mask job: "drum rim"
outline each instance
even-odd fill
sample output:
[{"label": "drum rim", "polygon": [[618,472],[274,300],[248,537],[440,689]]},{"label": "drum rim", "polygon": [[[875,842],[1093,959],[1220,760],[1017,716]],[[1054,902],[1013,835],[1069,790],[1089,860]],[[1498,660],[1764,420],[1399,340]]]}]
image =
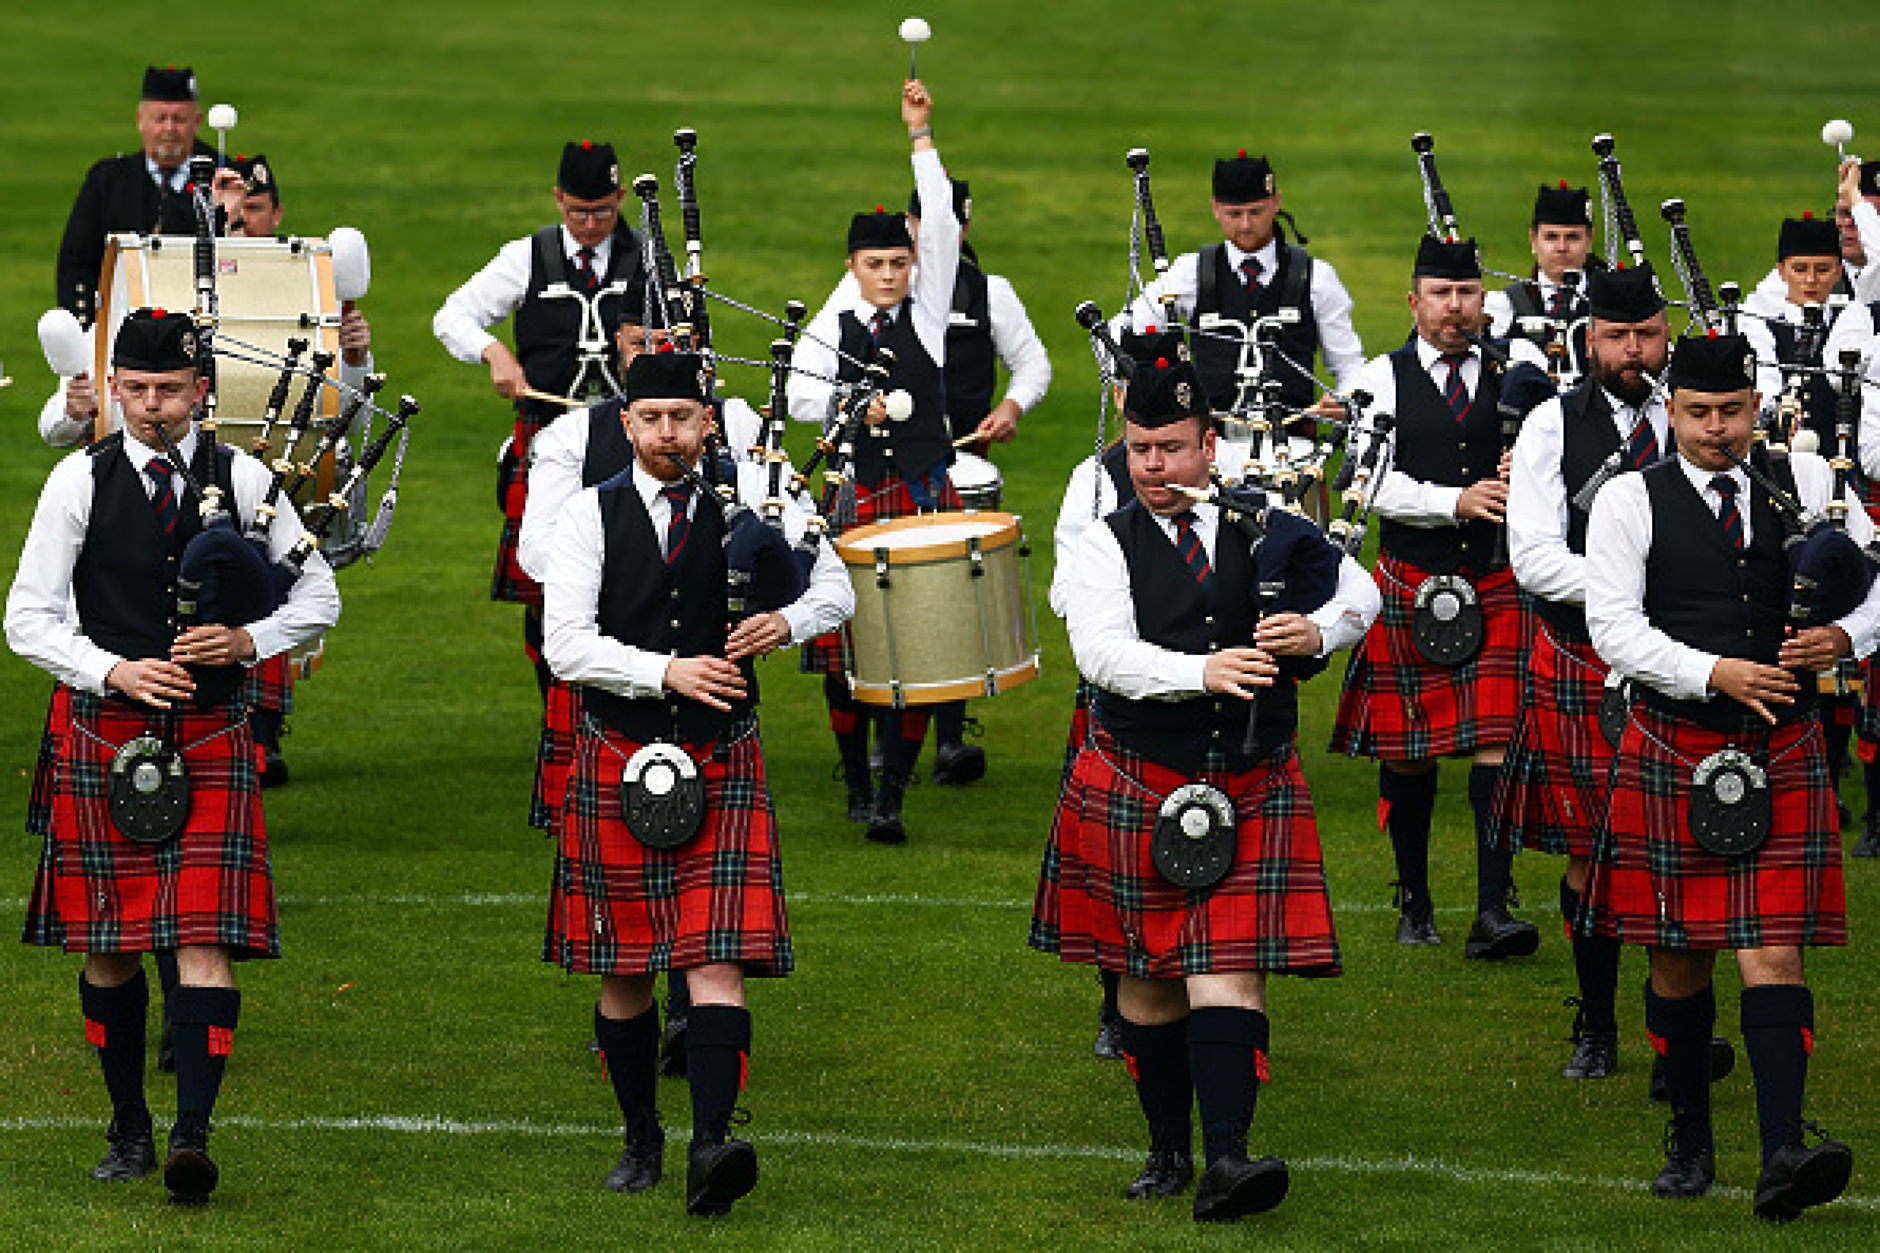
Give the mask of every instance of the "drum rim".
[{"label": "drum rim", "polygon": [[[955,525],[968,518],[988,528],[976,537],[981,553],[989,553],[1017,542],[1020,536],[1019,520],[1016,515],[996,510],[951,510],[909,516],[857,528],[842,535],[835,541],[838,554],[847,565],[872,566],[877,560],[872,541],[884,536],[898,536],[931,528],[938,524]],[[961,558],[970,551],[970,540],[951,539],[920,545],[904,545],[888,548],[889,565],[908,565]]]}]

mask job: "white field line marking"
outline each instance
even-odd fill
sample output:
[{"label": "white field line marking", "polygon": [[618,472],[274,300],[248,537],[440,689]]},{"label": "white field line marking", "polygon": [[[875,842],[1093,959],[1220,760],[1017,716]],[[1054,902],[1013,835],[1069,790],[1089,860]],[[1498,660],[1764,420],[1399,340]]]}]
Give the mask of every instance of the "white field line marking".
[{"label": "white field line marking", "polygon": [[[279,1132],[383,1132],[454,1137],[517,1136],[536,1138],[614,1138],[619,1126],[587,1123],[539,1123],[521,1120],[475,1121],[443,1117],[382,1115],[357,1117],[314,1117],[277,1119],[237,1116],[217,1118],[217,1126]],[[1311,1173],[1362,1175],[1418,1175],[1474,1185],[1516,1184],[1603,1190],[1648,1196],[1645,1179],[1501,1168],[1471,1167],[1441,1159],[1412,1156],[1372,1159],[1339,1155],[1287,1158],[1289,1169]],[[1141,1150],[1085,1145],[1039,1144],[1033,1145],[950,1139],[917,1139],[766,1130],[758,1134],[758,1142],[867,1153],[948,1154],[1001,1159],[1139,1161]],[[58,1118],[0,1118],[0,1132],[57,1131],[96,1131],[96,1119]],[[1833,1204],[1880,1213],[1880,1196],[1845,1195]],[[1711,1194],[1726,1199],[1750,1199],[1750,1189],[1720,1185]],[[666,1137],[674,1141],[689,1139],[689,1131],[672,1127]]]}]

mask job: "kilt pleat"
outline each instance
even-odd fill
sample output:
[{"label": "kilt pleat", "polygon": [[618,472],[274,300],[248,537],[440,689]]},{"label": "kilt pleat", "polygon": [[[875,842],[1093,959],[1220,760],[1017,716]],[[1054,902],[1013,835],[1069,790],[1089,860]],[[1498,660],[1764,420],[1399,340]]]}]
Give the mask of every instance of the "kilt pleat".
[{"label": "kilt pleat", "polygon": [[[860,527],[917,515],[924,511],[915,502],[905,478],[898,474],[889,474],[873,492],[855,491],[852,508],[845,503],[839,505],[837,511],[838,534],[845,534]],[[836,630],[805,642],[801,649],[801,670],[806,673],[843,674],[847,669],[843,632]],[[964,507],[949,477],[936,497],[938,511],[958,511]]]},{"label": "kilt pleat", "polygon": [[1446,667],[1427,662],[1417,650],[1410,628],[1415,589],[1428,575],[1407,563],[1380,554],[1376,577],[1383,601],[1379,617],[1350,657],[1342,688],[1329,750],[1398,762],[1470,754],[1481,748],[1507,744],[1512,735],[1521,693],[1523,661],[1534,643],[1536,616],[1507,569],[1475,582],[1484,620],[1485,641],[1475,657],[1460,666]]},{"label": "kilt pleat", "polygon": [[781,976],[794,968],[775,819],[755,726],[708,749],[685,745],[699,764],[705,787],[705,816],[699,832],[680,849],[649,849],[632,836],[623,822],[618,782],[626,759],[641,746],[586,718],[577,731],[565,796],[542,959],[579,973],[632,975],[725,962],[741,963],[747,976]]},{"label": "kilt pleat", "polygon": [[1541,622],[1525,674],[1522,702],[1494,800],[1496,842],[1515,849],[1531,848],[1551,854],[1585,856],[1590,853],[1592,833],[1604,812],[1614,751],[1599,728],[1599,711],[1607,668],[1588,641],[1559,638],[1551,627]]},{"label": "kilt pleat", "polygon": [[63,738],[68,733],[70,689],[61,684],[55,684],[49,701],[45,724],[29,793],[26,832],[42,838],[50,834],[57,761]]},{"label": "kilt pleat", "polygon": [[[1614,936],[1624,942],[1683,950],[1843,944],[1846,940],[1844,884],[1833,792],[1818,720],[1807,718],[1764,734],[1732,736],[1635,707],[1617,753],[1606,821],[1595,834],[1591,873],[1580,925],[1582,932]],[[1761,849],[1730,859],[1700,849],[1690,834],[1687,820],[1692,766],[1713,752],[1730,746],[1762,756],[1774,799],[1771,832]]]},{"label": "kilt pleat", "polygon": [[244,699],[250,709],[288,714],[293,711],[293,671],[288,652],[283,652],[258,663],[247,672]]},{"label": "kilt pleat", "polygon": [[529,456],[532,439],[545,425],[526,402],[517,401],[516,416],[509,452],[514,459],[514,470],[502,487],[502,511],[504,519],[495,562],[491,594],[491,600],[539,605],[543,602],[541,586],[520,567],[517,556],[520,528],[526,504]]},{"label": "kilt pleat", "polygon": [[52,801],[52,833],[46,837],[23,931],[23,941],[78,952],[146,952],[197,946],[225,946],[246,957],[279,957],[277,916],[252,737],[242,708],[179,714],[175,736],[191,778],[191,813],[181,836],[161,846],[138,845],[119,834],[109,816],[106,782],[115,747],[142,734],[160,734],[163,716],[123,700],[70,691],[71,732],[63,738],[56,765]]},{"label": "kilt pleat", "polygon": [[[1193,778],[1129,752],[1099,727],[1092,746],[1080,752],[1056,813],[1044,858],[1030,931],[1029,944],[1064,959],[1149,979],[1243,970],[1329,976],[1341,969],[1312,803],[1296,754],[1291,749],[1246,772],[1204,770]],[[1187,890],[1168,883],[1154,869],[1151,848],[1156,811],[1167,793],[1190,781],[1210,782],[1234,798],[1239,825],[1237,857],[1227,876],[1211,888]]]},{"label": "kilt pleat", "polygon": [[561,680],[551,678],[545,702],[543,727],[538,745],[537,766],[528,823],[552,836],[557,834],[572,760],[579,701],[575,688]]}]

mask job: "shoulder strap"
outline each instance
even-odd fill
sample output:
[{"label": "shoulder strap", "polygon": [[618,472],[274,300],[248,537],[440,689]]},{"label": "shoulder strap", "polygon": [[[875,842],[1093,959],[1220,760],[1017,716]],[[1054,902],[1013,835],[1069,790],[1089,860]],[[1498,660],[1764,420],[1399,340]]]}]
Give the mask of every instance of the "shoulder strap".
[{"label": "shoulder strap", "polygon": [[1279,248],[1281,279],[1278,299],[1282,307],[1296,308],[1304,311],[1310,308],[1310,283],[1312,259],[1306,250],[1294,244],[1281,242]]},{"label": "shoulder strap", "polygon": [[560,244],[561,226],[553,225],[540,228],[534,235],[534,248],[533,252],[535,277],[539,277],[544,284],[565,276],[565,259]]},{"label": "shoulder strap", "polygon": [[1225,244],[1215,243],[1201,247],[1197,255],[1197,295],[1195,307],[1196,314],[1219,312],[1218,269]]}]

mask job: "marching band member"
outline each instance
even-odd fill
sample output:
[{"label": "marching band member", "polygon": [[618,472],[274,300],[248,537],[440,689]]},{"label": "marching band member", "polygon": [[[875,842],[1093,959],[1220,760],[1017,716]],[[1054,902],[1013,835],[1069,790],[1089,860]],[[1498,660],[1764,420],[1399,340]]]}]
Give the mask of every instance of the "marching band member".
[{"label": "marching band member", "polygon": [[1485,295],[1484,306],[1489,322],[1489,333],[1500,338],[1520,334],[1545,347],[1548,335],[1524,330],[1517,319],[1543,317],[1557,321],[1571,321],[1587,314],[1587,283],[1570,288],[1565,285],[1566,271],[1573,270],[1587,278],[1593,242],[1590,194],[1585,187],[1571,188],[1563,179],[1556,188],[1544,185],[1538,189],[1528,236],[1535,263],[1532,276]]},{"label": "marching band member", "polygon": [[1538,405],[1523,422],[1511,459],[1506,515],[1510,558],[1516,581],[1533,599],[1540,624],[1524,672],[1521,701],[1495,799],[1497,841],[1567,857],[1560,885],[1561,910],[1571,939],[1579,1006],[1566,1078],[1607,1078],[1617,1067],[1618,1031],[1615,1010],[1620,945],[1610,938],[1573,933],[1585,885],[1592,838],[1604,811],[1611,747],[1600,726],[1607,667],[1593,650],[1585,619],[1587,510],[1577,501],[1588,484],[1615,455],[1621,471],[1648,468],[1669,448],[1669,420],[1652,382],[1664,369],[1668,351],[1666,304],[1649,263],[1625,270],[1593,270],[1587,287],[1589,376],[1565,395]]},{"label": "marching band member", "polygon": [[[1474,240],[1446,243],[1426,235],[1419,245],[1409,301],[1416,332],[1408,344],[1370,362],[1355,383],[1396,419],[1394,463],[1378,491],[1374,509],[1382,518],[1377,574],[1385,605],[1379,625],[1351,655],[1330,748],[1380,760],[1380,822],[1390,834],[1398,872],[1399,944],[1440,944],[1428,883],[1428,848],[1440,757],[1471,756],[1468,792],[1477,828],[1477,905],[1464,956],[1492,960],[1534,953],[1539,941],[1536,926],[1509,914],[1512,852],[1488,839],[1495,784],[1518,705],[1522,665],[1533,640],[1533,620],[1506,566],[1495,561],[1507,492],[1499,404],[1515,395],[1471,338],[1483,319],[1481,273]],[[1538,367],[1545,363],[1532,343],[1518,338],[1508,346],[1511,357]]]},{"label": "marching band member", "polygon": [[187,189],[190,155],[214,155],[214,150],[196,136],[202,120],[196,79],[191,68],[147,66],[136,114],[142,144],[140,152],[101,159],[90,168],[72,206],[58,254],[56,300],[87,326],[96,317],[97,288],[108,235],[117,232],[189,236],[195,229],[195,215]]},{"label": "marching band member", "polygon": [[[1248,325],[1256,317],[1277,316],[1283,308],[1297,310],[1298,320],[1280,328],[1278,348],[1297,368],[1281,362],[1282,402],[1296,409],[1314,408],[1318,393],[1309,372],[1320,355],[1340,391],[1348,391],[1366,358],[1352,323],[1352,301],[1334,268],[1283,237],[1277,226],[1283,200],[1267,157],[1249,157],[1244,148],[1234,157],[1214,162],[1210,207],[1225,240],[1176,257],[1163,277],[1149,285],[1120,322],[1139,328],[1165,323],[1171,316],[1197,325],[1210,314]],[[1197,369],[1214,409],[1225,410],[1234,403],[1240,346],[1215,332],[1193,336]],[[1175,296],[1172,306],[1163,304],[1167,294]]]},{"label": "marching band member", "polygon": [[[836,395],[830,380],[857,381],[879,348],[892,352],[894,361],[885,390],[905,391],[913,402],[907,420],[889,423],[885,399],[877,397],[855,446],[853,516],[842,516],[843,530],[918,513],[961,508],[947,472],[952,456],[943,375],[947,357],[947,330],[960,253],[960,223],[952,213],[935,214],[913,240],[903,215],[878,211],[854,215],[848,232],[848,269],[857,286],[852,300],[827,302],[810,324],[797,348],[788,395],[791,415],[801,421],[824,423]],[[824,675],[824,691],[848,792],[850,819],[866,822],[868,839],[895,844],[906,842],[901,805],[931,718],[924,706],[880,713],[882,767],[879,790],[873,787],[868,762],[868,718],[843,676],[840,640],[832,637],[803,650],[803,669]],[[910,78],[903,86],[901,114],[908,129],[918,196],[924,203],[947,204],[952,190],[932,138],[932,100],[923,84]]]},{"label": "marching band member", "polygon": [[[1812,709],[1813,687],[1796,676],[1872,650],[1880,617],[1880,589],[1823,587],[1817,596],[1842,598],[1855,607],[1825,626],[1791,627],[1786,526],[1766,483],[1745,472],[1757,411],[1753,354],[1743,336],[1680,340],[1669,365],[1671,429],[1678,456],[1609,483],[1594,502],[1586,539],[1586,618],[1594,645],[1607,663],[1643,691],[1618,744],[1605,820],[1595,839],[1581,929],[1649,948],[1651,975],[1645,994],[1646,1025],[1662,1055],[1674,1118],[1665,1167],[1652,1186],[1660,1197],[1701,1196],[1714,1182],[1714,1157],[1706,1054],[1717,1012],[1711,976],[1718,949],[1735,949],[1743,983],[1740,1022],[1755,1081],[1763,1166],[1753,1195],[1756,1215],[1781,1222],[1841,1194],[1851,1172],[1852,1151],[1836,1139],[1805,1146],[1802,1106],[1815,1012],[1803,969],[1803,947],[1846,942],[1842,871],[1822,737]],[[1814,513],[1832,493],[1832,476],[1820,458],[1769,459],[1768,478]],[[1847,537],[1864,546],[1873,528],[1858,507],[1849,512]]]},{"label": "marching band member", "polygon": [[[114,345],[111,393],[125,413],[125,429],[63,459],[48,478],[27,537],[4,617],[14,651],[55,676],[70,706],[70,731],[61,739],[48,835],[24,930],[25,941],[86,954],[79,989],[87,1039],[96,1046],[113,1107],[109,1152],[93,1173],[95,1179],[136,1179],[156,1169],[154,1137],[143,1085],[147,992],[139,957],[145,951],[175,951],[182,981],[167,1003],[175,1034],[178,1113],[164,1170],[171,1199],[198,1203],[215,1188],[219,1172],[207,1153],[209,1122],[240,1010],[231,958],[279,956],[275,901],[252,742],[241,694],[241,668],[299,644],[335,624],[340,606],[331,571],[315,552],[276,611],[242,628],[210,623],[177,633],[179,556],[201,527],[177,468],[159,452],[161,428],[188,464],[230,486],[239,526],[252,517],[272,476],[247,455],[202,439],[192,417],[208,386],[191,317],[141,309],[125,318]],[[108,786],[115,754],[138,749],[145,735],[178,749],[187,772],[178,798],[147,755],[124,790]],[[124,813],[139,811],[135,793],[182,804],[188,822],[159,842],[132,842]],[[285,501],[269,539],[271,557],[279,563],[301,534]]]},{"label": "marching band member", "polygon": [[557,678],[582,686],[582,717],[564,803],[544,959],[602,979],[594,1026],[626,1124],[626,1147],[605,1182],[613,1191],[644,1192],[661,1178],[664,1140],[654,1099],[660,1034],[652,987],[659,970],[687,970],[692,999],[686,1049],[693,1115],[686,1209],[695,1216],[722,1213],[757,1182],[756,1152],[728,1134],[752,1041],[744,979],[788,974],[793,965],[774,816],[756,723],[754,658],[837,627],[853,608],[851,584],[830,545],[820,546],[805,595],[777,611],[754,613],[728,627],[724,516],[712,500],[698,500],[682,471],[701,456],[708,412],[703,363],[695,354],[658,352],[636,356],[624,378],[624,429],[633,446],[631,468],[572,497],[554,524],[545,583],[546,656]]},{"label": "marching band member", "polygon": [[[1880,265],[1869,260],[1880,256],[1880,160],[1859,161],[1848,157],[1840,166],[1834,214],[1844,271],[1834,290],[1847,294],[1855,305],[1869,305],[1880,299]],[[1788,284],[1779,264],[1759,282],[1755,294],[1779,301],[1787,294]]]},{"label": "marching band member", "polygon": [[[1248,1136],[1259,1083],[1267,1077],[1266,979],[1269,972],[1327,976],[1341,969],[1311,802],[1295,749],[1298,680],[1320,671],[1329,652],[1359,640],[1378,609],[1378,592],[1368,575],[1302,518],[1273,509],[1258,545],[1212,503],[1194,503],[1175,486],[1205,487],[1216,442],[1197,374],[1187,362],[1160,360],[1139,370],[1129,389],[1124,425],[1132,500],[1086,530],[1072,555],[1063,597],[1077,667],[1095,689],[1092,728],[1062,792],[1033,912],[1032,947],[1119,973],[1124,1049],[1152,1140],[1145,1168],[1124,1194],[1133,1200],[1181,1195],[1193,1180],[1191,1106],[1198,1101],[1206,1162],[1192,1209],[1196,1221],[1228,1221],[1278,1205],[1288,1189],[1288,1168],[1278,1157],[1249,1158]],[[1258,613],[1267,579],[1286,580],[1277,613]],[[1171,816],[1177,790],[1202,793],[1207,800]]]},{"label": "marching band member", "polygon": [[[524,648],[532,661],[545,702],[550,674],[541,657],[541,588],[516,562],[516,542],[526,502],[528,457],[533,436],[565,410],[563,405],[528,395],[567,396],[579,377],[595,399],[606,392],[601,376],[583,371],[578,349],[588,306],[598,307],[604,344],[613,338],[620,300],[606,290],[620,284],[635,294],[645,287],[642,237],[621,219],[622,187],[613,146],[587,141],[565,144],[553,193],[561,222],[505,244],[494,259],[447,298],[433,318],[433,332],[456,360],[487,365],[495,394],[515,404],[516,422],[499,467],[498,495],[505,518],[490,598],[524,604]],[[514,351],[486,329],[513,315]],[[546,292],[555,283],[567,299]]]}]

